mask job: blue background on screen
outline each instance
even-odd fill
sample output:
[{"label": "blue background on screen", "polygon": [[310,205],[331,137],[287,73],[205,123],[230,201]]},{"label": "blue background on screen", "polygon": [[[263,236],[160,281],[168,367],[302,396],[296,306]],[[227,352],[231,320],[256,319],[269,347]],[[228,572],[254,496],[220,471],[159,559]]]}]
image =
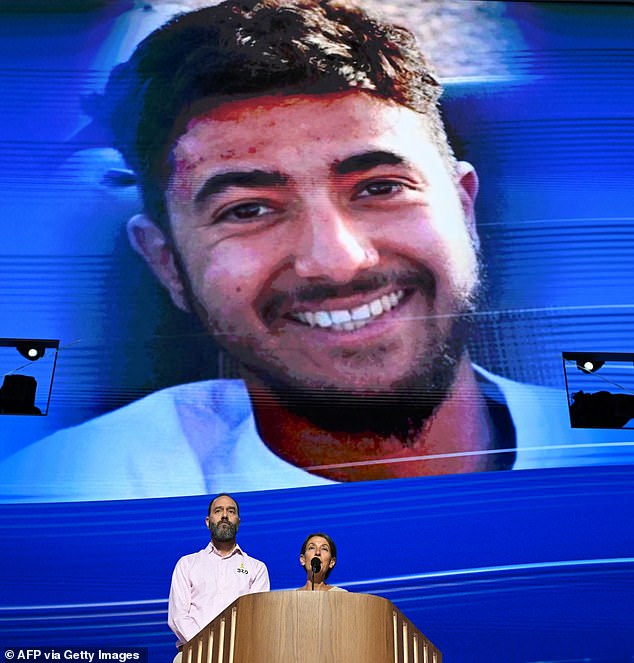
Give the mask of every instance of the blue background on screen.
[{"label": "blue background on screen", "polygon": [[[502,54],[504,76],[449,80],[444,111],[457,153],[477,165],[481,183],[477,218],[488,282],[472,356],[488,370],[524,382],[564,388],[561,351],[633,352],[634,348],[634,193],[634,10],[625,3],[496,3],[519,36]],[[335,537],[340,553],[333,583],[390,598],[440,649],[449,663],[567,661],[622,663],[634,661],[634,538],[631,532],[634,470],[630,467],[590,467],[483,474],[332,486],[239,495],[243,518],[239,541],[247,551],[268,563],[274,590],[301,585],[298,548],[308,531],[323,530]],[[117,407],[165,385],[231,373],[233,367],[185,316],[177,313],[127,245],[123,222],[139,208],[135,190],[103,180],[104,173],[121,166],[82,114],[80,97],[103,86],[111,64],[125,57],[139,38],[166,16],[123,2],[89,3],[84,11],[54,12],[29,11],[0,13],[0,196],[3,243],[0,253],[0,337],[59,338],[62,345],[48,417],[0,417],[1,458],[55,430]],[[170,574],[178,557],[205,546],[205,496],[121,502],[1,505],[0,646],[107,644],[149,647],[152,662],[171,661],[174,640],[165,623]]]}]

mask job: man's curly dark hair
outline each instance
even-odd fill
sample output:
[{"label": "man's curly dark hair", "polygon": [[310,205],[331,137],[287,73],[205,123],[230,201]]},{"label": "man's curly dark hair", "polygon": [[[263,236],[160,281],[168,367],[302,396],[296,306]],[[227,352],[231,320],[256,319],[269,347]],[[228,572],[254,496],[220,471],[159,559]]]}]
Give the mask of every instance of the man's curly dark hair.
[{"label": "man's curly dark hair", "polygon": [[221,4],[178,15],[143,40],[128,61],[113,68],[104,95],[95,95],[89,102],[90,113],[106,128],[113,146],[120,151],[129,167],[135,172],[141,191],[146,214],[164,228],[169,229],[164,194],[171,173],[170,150],[190,119],[226,101],[275,94],[325,94],[357,89],[415,110],[428,118],[431,135],[443,156],[452,159],[438,108],[441,86],[411,32],[404,28],[385,22],[346,2],[334,0],[227,0]]}]

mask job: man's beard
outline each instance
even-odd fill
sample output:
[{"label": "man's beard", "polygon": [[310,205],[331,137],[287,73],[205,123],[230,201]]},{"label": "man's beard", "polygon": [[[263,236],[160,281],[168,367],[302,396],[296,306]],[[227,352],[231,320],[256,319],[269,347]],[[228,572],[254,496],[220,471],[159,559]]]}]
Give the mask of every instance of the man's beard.
[{"label": "man's beard", "polygon": [[228,521],[220,521],[218,524],[210,523],[209,528],[213,539],[219,542],[225,542],[235,540],[237,533],[237,525],[234,524]]},{"label": "man's beard", "polygon": [[[377,390],[366,389],[362,390],[342,389],[334,385],[306,385],[293,380],[278,367],[264,366],[246,361],[240,356],[235,357],[247,372],[258,377],[266,387],[262,392],[251,391],[250,396],[255,407],[264,411],[271,402],[271,395],[287,410],[325,431],[348,434],[367,433],[387,437],[394,436],[408,446],[449,395],[454,385],[461,360],[465,357],[473,323],[473,317],[482,284],[482,278],[476,280],[472,291],[454,300],[451,326],[444,339],[433,316],[420,323],[427,326],[426,333],[431,342],[415,363],[410,373],[387,389]],[[186,270],[176,249],[176,261],[184,286],[184,294],[192,311],[196,313],[205,326],[209,327],[209,319],[204,306],[196,297]],[[435,277],[430,271],[413,272],[398,285],[415,285],[433,301],[436,293]],[[357,283],[351,290],[371,291],[385,284],[368,280],[365,288],[359,288]],[[482,266],[478,258],[478,272],[482,277]],[[324,286],[317,286],[308,290],[325,290]]]},{"label": "man's beard", "polygon": [[270,402],[270,395],[287,410],[325,431],[348,434],[373,433],[383,437],[393,436],[407,444],[420,432],[439,406],[447,399],[454,385],[460,363],[466,352],[466,340],[471,322],[470,316],[460,315],[453,323],[450,338],[443,342],[437,342],[418,363],[409,374],[386,389],[380,391],[368,389],[361,390],[341,389],[334,386],[312,388],[308,386],[294,384],[261,370],[248,367],[265,385],[269,393],[251,393],[253,404],[258,409],[265,410]]}]

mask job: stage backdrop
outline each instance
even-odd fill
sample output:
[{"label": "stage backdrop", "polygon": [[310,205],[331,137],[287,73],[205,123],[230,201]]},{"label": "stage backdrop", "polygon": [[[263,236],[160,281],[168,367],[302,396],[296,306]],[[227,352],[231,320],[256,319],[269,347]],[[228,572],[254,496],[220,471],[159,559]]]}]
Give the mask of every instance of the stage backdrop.
[{"label": "stage backdrop", "polygon": [[[391,3],[387,9],[413,28],[435,60],[446,88],[442,109],[456,154],[474,164],[480,177],[477,217],[485,284],[470,349],[475,362],[496,375],[540,388],[539,393],[562,414],[559,430],[579,453],[552,457],[551,468],[456,476],[238,493],[243,509],[242,544],[269,565],[274,590],[301,585],[298,548],[308,531],[329,531],[341,548],[333,583],[389,597],[453,662],[578,661],[621,663],[634,659],[632,501],[631,450],[633,429],[570,429],[565,371],[578,370],[579,389],[632,395],[634,366],[624,359],[604,380],[563,364],[562,353],[630,353],[634,351],[634,225],[631,174],[634,170],[634,11],[626,3],[448,2]],[[50,434],[120,407],[158,389],[187,382],[235,375],[236,365],[215,347],[192,318],[178,312],[128,245],[124,223],[140,209],[138,195],[120,159],[83,111],[82,98],[102,89],[112,65],[127,58],[139,40],[178,9],[176,3],[28,0],[0,3],[0,224],[4,231],[0,259],[0,337],[59,340],[55,374],[48,349],[37,374],[38,390],[53,386],[46,416],[0,415],[0,462]],[[206,488],[196,487],[179,498],[31,504],[30,468],[21,465],[22,474],[0,475],[0,509],[3,533],[0,645],[4,647],[89,644],[150,647],[150,661],[170,660],[174,641],[165,624],[170,575],[178,556],[205,547]],[[29,360],[2,347],[4,373],[29,375]],[[58,457],[54,464],[30,467],[52,480],[70,458]],[[536,431],[535,449],[545,443]]]}]

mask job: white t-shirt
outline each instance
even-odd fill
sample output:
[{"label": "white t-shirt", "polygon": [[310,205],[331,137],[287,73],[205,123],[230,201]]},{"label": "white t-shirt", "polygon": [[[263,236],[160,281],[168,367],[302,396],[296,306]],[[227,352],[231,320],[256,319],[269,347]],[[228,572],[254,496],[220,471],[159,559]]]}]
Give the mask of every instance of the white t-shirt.
[{"label": "white t-shirt", "polygon": [[[328,484],[333,482],[292,465],[274,454],[259,436],[245,385],[241,380],[214,380],[181,385],[159,391],[126,406],[75,427],[62,430],[29,446],[0,463],[0,502],[73,501],[165,497],[289,488]],[[494,421],[501,419],[505,446],[515,446],[514,469],[634,463],[634,434],[632,430],[571,429],[565,391],[517,383],[491,374],[478,367],[474,367]]]}]

